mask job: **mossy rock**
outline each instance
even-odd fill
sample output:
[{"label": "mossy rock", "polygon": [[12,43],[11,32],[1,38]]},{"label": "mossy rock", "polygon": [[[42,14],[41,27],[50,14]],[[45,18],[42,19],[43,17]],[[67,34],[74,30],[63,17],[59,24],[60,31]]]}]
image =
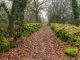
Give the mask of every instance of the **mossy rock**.
[{"label": "mossy rock", "polygon": [[42,24],[38,23],[28,23],[23,25],[25,26],[23,27],[27,28],[28,31],[24,31],[23,35],[25,35],[29,36],[40,29],[42,26]]},{"label": "mossy rock", "polygon": [[21,36],[21,38],[20,42],[23,42],[25,37],[23,36]]},{"label": "mossy rock", "polygon": [[68,48],[63,52],[66,54],[70,56],[74,56],[73,57],[77,55],[79,51],[80,50],[72,48]]},{"label": "mossy rock", "polygon": [[75,43],[77,43],[80,42],[80,27],[74,26],[76,25],[64,24],[54,23],[50,23],[50,26],[53,31],[54,31],[55,35],[61,39],[62,40],[66,42],[70,42],[68,43],[72,46],[78,47],[80,45]]},{"label": "mossy rock", "polygon": [[79,47],[79,45],[80,44],[76,43],[75,42],[74,47]]}]

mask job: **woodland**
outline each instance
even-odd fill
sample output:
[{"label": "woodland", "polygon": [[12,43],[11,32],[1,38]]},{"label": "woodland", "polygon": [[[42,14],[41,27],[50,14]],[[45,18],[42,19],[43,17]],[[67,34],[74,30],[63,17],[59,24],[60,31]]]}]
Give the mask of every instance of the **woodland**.
[{"label": "woodland", "polygon": [[0,60],[80,60],[80,0],[0,0]]}]

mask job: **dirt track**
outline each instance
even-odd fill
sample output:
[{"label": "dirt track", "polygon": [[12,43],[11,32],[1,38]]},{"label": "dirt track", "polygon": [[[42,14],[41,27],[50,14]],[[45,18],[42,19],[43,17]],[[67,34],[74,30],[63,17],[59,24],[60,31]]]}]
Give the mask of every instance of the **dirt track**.
[{"label": "dirt track", "polygon": [[36,32],[32,35],[24,40],[24,42],[20,44],[18,48],[11,49],[10,51],[5,53],[0,56],[0,60],[77,60],[77,57],[70,57],[64,54],[64,50],[68,47],[70,46],[66,45],[68,44],[62,41],[58,38],[57,38],[53,32],[50,28],[51,27],[47,27],[47,26],[42,28],[37,32]]}]

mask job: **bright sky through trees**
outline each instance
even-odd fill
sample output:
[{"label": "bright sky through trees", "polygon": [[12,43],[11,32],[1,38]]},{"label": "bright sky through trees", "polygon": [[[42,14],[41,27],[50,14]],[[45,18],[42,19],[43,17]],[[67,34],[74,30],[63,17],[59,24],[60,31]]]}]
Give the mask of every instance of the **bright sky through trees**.
[{"label": "bright sky through trees", "polygon": [[[46,11],[42,10],[41,11],[41,15],[40,16],[44,18],[46,20],[47,20]],[[12,4],[13,3],[7,0],[2,0],[0,1],[5,1],[8,8],[11,8]],[[39,2],[43,2],[43,0],[39,0]]]}]

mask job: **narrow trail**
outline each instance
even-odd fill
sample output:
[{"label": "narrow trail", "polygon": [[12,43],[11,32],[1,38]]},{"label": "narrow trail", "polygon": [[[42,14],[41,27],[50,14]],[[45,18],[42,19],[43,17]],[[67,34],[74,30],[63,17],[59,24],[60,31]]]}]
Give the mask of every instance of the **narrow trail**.
[{"label": "narrow trail", "polygon": [[20,44],[18,48],[11,49],[10,51],[5,53],[0,56],[0,60],[77,60],[77,57],[70,57],[64,54],[64,50],[69,47],[68,44],[62,41],[58,38],[57,38],[53,32],[50,28],[51,27],[44,26],[46,27],[41,28],[38,32],[36,32],[29,37],[25,39],[23,43]]},{"label": "narrow trail", "polygon": [[[50,30],[51,29],[46,27],[44,28],[34,35],[34,39],[32,43],[31,54],[31,60],[54,60],[52,59],[58,60],[62,60],[58,58],[60,57],[57,55],[56,57],[57,52],[56,54],[56,51],[54,47],[54,43],[56,43],[52,41],[55,40],[53,41],[57,40],[57,38],[53,38],[54,35],[51,33],[54,33]],[[54,52],[55,52],[55,53],[54,54]]]}]

